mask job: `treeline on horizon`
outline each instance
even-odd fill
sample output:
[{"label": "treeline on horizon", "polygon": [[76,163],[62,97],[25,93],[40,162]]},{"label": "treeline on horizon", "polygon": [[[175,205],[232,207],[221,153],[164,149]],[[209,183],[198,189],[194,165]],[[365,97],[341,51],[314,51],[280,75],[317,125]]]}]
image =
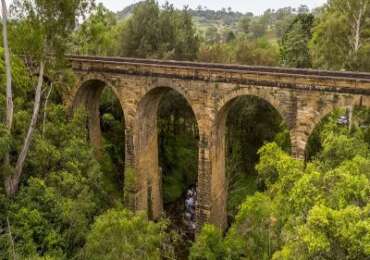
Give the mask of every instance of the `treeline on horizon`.
[{"label": "treeline on horizon", "polygon": [[[367,39],[369,38],[368,19],[364,13],[359,18],[355,13],[359,8],[360,3],[356,2],[348,10],[331,1],[327,4],[311,11],[306,5],[295,8],[287,7],[276,10],[269,9],[259,16],[255,16],[251,13],[244,14],[224,9],[219,11],[205,10],[200,7],[196,10],[187,9],[177,10],[169,3],[161,6],[153,0],[135,4],[116,14],[106,9],[103,5],[99,5],[89,18],[76,33],[75,41],[71,48],[75,53],[101,55],[145,57],[164,59],[191,60],[210,62],[294,67],[299,68],[311,68],[335,70],[369,71],[370,67],[368,58],[370,48]],[[89,40],[94,33],[100,37]],[[136,47],[140,52],[133,51]]]}]

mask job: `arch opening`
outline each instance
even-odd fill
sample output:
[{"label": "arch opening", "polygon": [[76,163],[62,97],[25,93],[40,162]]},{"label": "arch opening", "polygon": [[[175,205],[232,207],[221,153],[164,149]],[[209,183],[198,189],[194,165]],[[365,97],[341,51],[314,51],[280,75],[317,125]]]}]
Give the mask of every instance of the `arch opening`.
[{"label": "arch opening", "polygon": [[[171,221],[173,227],[191,235],[195,230],[195,226],[190,228],[190,225],[195,225],[195,217],[196,188],[198,173],[198,145],[199,137],[198,128],[194,113],[184,97],[172,89],[161,97],[158,113],[158,135],[159,163],[162,176],[162,188],[164,212]],[[187,208],[183,206],[188,203],[193,203]],[[191,197],[190,193],[195,193]],[[188,199],[187,203],[184,202]]]},{"label": "arch opening", "polygon": [[320,160],[325,145],[323,144],[329,135],[337,136],[344,135],[350,137],[357,136],[369,145],[370,145],[370,108],[360,105],[356,105],[354,106],[340,106],[323,115],[318,122],[314,125],[312,130],[309,134],[305,150],[305,162],[311,162],[315,160]]},{"label": "arch opening", "polygon": [[214,209],[213,211],[212,222],[217,224],[223,229],[228,227],[232,223],[234,218],[238,211],[239,207],[244,201],[246,197],[265,189],[264,185],[258,177],[255,167],[259,160],[258,150],[266,143],[273,141],[277,143],[285,150],[290,153],[291,149],[290,132],[283,118],[276,108],[267,101],[259,97],[250,95],[242,95],[227,102],[219,112],[216,122],[214,138],[215,148],[212,169],[214,177],[212,181],[212,194]]},{"label": "arch opening", "polygon": [[103,174],[103,182],[109,199],[109,203],[113,205],[117,202],[121,202],[123,199],[124,173],[125,157],[125,124],[124,113],[117,94],[114,88],[109,85],[105,82],[100,80],[88,80],[82,84],[76,95],[73,104],[73,111],[80,107],[84,108],[87,114],[87,128],[89,133],[88,138],[95,151],[96,156],[100,163]]},{"label": "arch opening", "polygon": [[[144,210],[148,210],[149,216],[153,219],[157,219],[164,215],[170,219],[173,227],[184,233],[191,232],[184,221],[185,205],[185,198],[189,189],[195,189],[198,176],[198,143],[199,137],[197,121],[193,111],[187,99],[176,90],[168,87],[158,87],[148,92],[141,101],[139,105],[137,122],[139,123],[138,130],[138,175],[139,181],[144,179],[148,180],[145,182],[141,181],[141,189],[140,194],[144,194],[139,206]],[[191,222],[196,223],[195,216],[195,200]]]}]

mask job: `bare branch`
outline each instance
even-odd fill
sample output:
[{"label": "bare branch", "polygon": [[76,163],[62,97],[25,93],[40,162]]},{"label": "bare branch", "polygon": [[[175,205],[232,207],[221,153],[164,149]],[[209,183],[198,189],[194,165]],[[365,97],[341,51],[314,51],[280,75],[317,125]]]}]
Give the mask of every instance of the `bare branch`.
[{"label": "bare branch", "polygon": [[40,64],[40,70],[39,75],[38,82],[35,94],[35,99],[34,104],[33,113],[27,134],[25,138],[23,146],[18,158],[15,169],[15,174],[7,178],[6,183],[6,190],[8,195],[13,196],[18,190],[20,181],[23,171],[24,164],[29,150],[32,139],[33,133],[37,123],[40,106],[42,90],[45,62],[42,60]]},{"label": "bare branch", "polygon": [[[7,20],[7,8],[5,0],[1,0],[2,6],[2,16],[3,38],[4,56],[6,75],[6,122],[6,126],[10,134],[11,132],[13,123],[14,111],[12,84],[11,59],[8,43]],[[8,166],[10,163],[9,153],[5,153],[4,162],[5,166]]]},{"label": "bare branch", "polygon": [[46,97],[45,103],[44,106],[43,123],[42,128],[42,135],[44,135],[45,130],[45,126],[47,114],[47,109],[48,101],[53,89],[53,83],[51,83],[50,86],[48,93]]}]

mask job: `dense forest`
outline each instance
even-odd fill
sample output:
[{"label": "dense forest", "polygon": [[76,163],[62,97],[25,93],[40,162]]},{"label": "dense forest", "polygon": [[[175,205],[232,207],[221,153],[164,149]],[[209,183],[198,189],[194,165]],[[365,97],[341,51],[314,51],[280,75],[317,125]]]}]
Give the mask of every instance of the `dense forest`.
[{"label": "dense forest", "polygon": [[216,227],[206,224],[194,238],[181,221],[185,194],[197,184],[199,132],[194,113],[183,96],[174,91],[168,91],[161,99],[158,112],[158,153],[163,182],[163,195],[165,214],[160,221],[150,221],[145,214],[132,212],[128,207],[127,195],[133,187],[135,172],[125,171],[125,116],[113,91],[106,87],[100,98],[100,114],[104,149],[99,157],[89,143],[86,112],[82,107],[72,114],[63,105],[62,95],[75,83],[75,77],[64,59],[65,54],[118,56],[317,69],[370,72],[370,0],[330,0],[322,7],[312,10],[305,6],[267,10],[260,16],[226,9],[215,11],[200,6],[195,10],[189,9],[177,10],[170,3],[160,6],[155,0],[147,0],[128,7],[121,12],[114,13],[92,0],[13,0],[9,9],[2,0],[2,28],[0,54],[0,259],[215,259],[349,259],[358,260],[370,258],[370,110],[360,107],[343,108],[330,114],[321,121],[310,138],[304,161],[295,159],[291,154],[289,131],[279,113],[266,101],[250,95],[235,99],[226,120],[226,160],[228,227],[224,233]]}]

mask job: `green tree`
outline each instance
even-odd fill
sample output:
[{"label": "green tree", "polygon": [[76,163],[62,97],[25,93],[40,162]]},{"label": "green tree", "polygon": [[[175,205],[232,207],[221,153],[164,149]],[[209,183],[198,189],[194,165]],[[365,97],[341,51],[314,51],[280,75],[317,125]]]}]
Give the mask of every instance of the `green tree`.
[{"label": "green tree", "polygon": [[158,52],[160,43],[159,20],[159,15],[160,11],[157,3],[153,0],[148,0],[141,3],[134,9],[132,16],[124,28],[122,38],[123,39],[122,46],[122,56],[144,57],[148,57],[155,56],[156,52]]},{"label": "green tree", "polygon": [[202,44],[200,47],[198,54],[197,60],[200,61],[204,62],[223,63],[232,63],[233,57],[233,50],[234,44],[216,43],[214,44]]},{"label": "green tree", "polygon": [[176,42],[175,55],[175,59],[194,60],[197,56],[199,45],[199,40],[196,34],[196,30],[193,25],[192,18],[186,6],[183,11],[178,15],[178,21],[175,28],[179,28]]},{"label": "green tree", "polygon": [[[34,139],[35,144],[30,151],[26,166],[29,177],[22,182],[22,187],[13,200],[9,202],[4,213],[8,216],[11,224],[17,254],[24,257],[35,256],[54,256],[60,258],[70,258],[76,255],[83,245],[94,216],[99,214],[111,205],[102,182],[103,178],[98,162],[94,158],[93,152],[87,141],[87,131],[85,127],[86,115],[81,111],[75,114],[73,118],[69,120],[61,105],[49,105],[44,131],[36,129]],[[0,242],[0,251],[5,253],[8,246],[8,240],[5,236]],[[1,257],[7,258],[7,254]]]},{"label": "green tree", "polygon": [[227,235],[225,239],[225,243],[229,257],[229,259],[239,259],[243,257],[245,259],[270,259],[277,245],[277,241],[273,238],[276,236],[275,229],[276,219],[274,218],[272,204],[269,197],[260,193],[256,193],[255,196],[248,197],[244,203],[243,203],[234,223]]},{"label": "green tree", "polygon": [[167,223],[163,221],[156,223],[148,221],[144,215],[140,214],[134,214],[126,210],[113,209],[108,211],[104,214],[98,217],[93,225],[91,230],[88,235],[86,244],[84,250],[83,259],[110,259],[114,260],[119,259],[163,259],[160,257],[168,257],[172,255],[172,249],[166,247],[166,241],[171,237],[167,230]]},{"label": "green tree", "polygon": [[175,10],[171,4],[165,4],[163,11],[159,8],[158,3],[153,0],[148,0],[141,3],[135,8],[132,16],[124,27],[122,34],[122,55],[127,56],[147,58],[164,58],[193,60],[196,57],[199,46],[199,41],[194,28],[191,16],[188,9],[181,11]]},{"label": "green tree", "polygon": [[[279,113],[267,102],[261,99],[251,96],[237,98],[230,109],[226,122],[227,131],[226,134],[226,172],[228,187],[228,215],[235,216],[240,205],[248,195],[252,195],[257,191],[263,191],[263,185],[260,185],[255,168],[255,166],[259,160],[258,150],[267,142],[272,142],[279,132],[283,137],[286,128]],[[289,144],[288,147],[284,147],[289,151]],[[285,135],[289,138],[289,134]]]},{"label": "green tree", "polygon": [[280,46],[281,63],[285,66],[299,68],[307,68],[311,67],[311,59],[308,44],[312,36],[311,31],[313,24],[314,20],[314,16],[311,14],[299,14],[295,19],[287,30],[284,34],[281,41]]},{"label": "green tree", "polygon": [[[38,1],[28,0],[20,1],[18,0],[14,2],[16,18],[20,20],[18,27],[19,33],[15,34],[18,41],[13,44],[13,49],[32,56],[33,61],[39,64],[38,80],[35,92],[32,117],[15,165],[14,171],[7,176],[5,182],[6,190],[8,195],[13,196],[18,190],[22,175],[24,166],[30,147],[32,141],[33,135],[38,119],[41,102],[43,82],[44,78],[45,66],[48,60],[47,58],[50,53],[55,53],[56,57],[62,57],[66,46],[66,40],[70,35],[71,31],[75,28],[77,19],[87,8],[91,0],[78,0],[64,1],[57,4],[49,1]],[[33,40],[26,40],[30,35],[32,35]],[[29,31],[25,34],[21,34],[24,29]]]},{"label": "green tree", "polygon": [[99,4],[90,16],[80,27],[77,32],[76,31],[73,38],[74,42],[72,48],[75,53],[82,54],[112,56],[117,55],[119,50],[120,36],[120,30],[122,25],[118,23],[116,19],[115,14],[104,7],[103,4]]},{"label": "green tree", "polygon": [[295,18],[296,16],[294,13],[292,8],[290,7],[285,7],[277,10],[275,14],[276,18],[276,20],[274,26],[275,33],[279,40],[280,39],[281,39],[284,34],[290,26]]},{"label": "green tree", "polygon": [[313,30],[313,37],[311,43],[311,48],[314,65],[319,68],[341,70],[355,70],[368,71],[370,68],[370,64],[367,58],[370,54],[370,46],[367,40],[369,37],[369,22],[370,4],[369,0],[330,0],[320,16]]},{"label": "green tree", "polygon": [[192,246],[190,254],[189,259],[196,260],[221,260],[226,258],[226,253],[222,235],[221,231],[212,225],[207,224],[203,226],[203,227],[195,242]]},{"label": "green tree", "polygon": [[251,22],[251,18],[248,16],[246,16],[242,18],[239,22],[239,27],[242,32],[246,34],[248,34],[250,31]]},{"label": "green tree", "polygon": [[[247,198],[242,205],[235,222],[231,227],[222,243],[224,250],[218,253],[222,258],[226,251],[226,259],[314,259],[318,258],[333,259],[367,259],[370,255],[369,245],[370,235],[369,215],[370,191],[370,175],[368,170],[370,166],[369,149],[360,128],[348,132],[344,135],[340,125],[333,128],[329,125],[330,131],[323,131],[323,148],[317,160],[304,166],[303,162],[292,158],[284,152],[274,143],[265,145],[260,151],[260,162],[257,167],[258,174],[266,186],[266,191]],[[331,137],[336,134],[336,138]]]},{"label": "green tree", "polygon": [[162,97],[159,108],[158,127],[159,131],[158,135],[159,143],[159,162],[162,170],[163,188],[163,195],[164,203],[172,203],[177,202],[190,186],[196,184],[198,167],[196,162],[198,157],[198,128],[194,113],[183,96],[174,91],[170,91]]},{"label": "green tree", "polygon": [[266,32],[267,30],[267,25],[265,20],[261,17],[260,18],[256,19],[258,18],[253,19],[249,27],[249,29],[253,37],[256,38],[262,37]]},{"label": "green tree", "polygon": [[205,32],[205,41],[212,44],[220,42],[221,38],[220,33],[219,35],[218,29],[214,26],[209,26]]},{"label": "green tree", "polygon": [[279,64],[279,52],[278,47],[270,43],[265,39],[263,38],[252,40],[245,38],[241,38],[243,39],[238,40],[235,47],[234,52],[233,62],[241,64],[256,65],[275,66]]}]

